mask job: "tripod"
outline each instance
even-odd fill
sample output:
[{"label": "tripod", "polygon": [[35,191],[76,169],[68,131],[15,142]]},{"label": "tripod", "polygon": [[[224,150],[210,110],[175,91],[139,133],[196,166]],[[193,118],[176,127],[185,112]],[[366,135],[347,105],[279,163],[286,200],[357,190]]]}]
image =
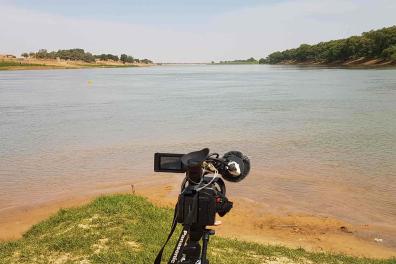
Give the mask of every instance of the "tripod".
[{"label": "tripod", "polygon": [[[209,264],[209,261],[207,259],[207,249],[210,236],[215,234],[214,230],[204,228],[196,231],[191,231],[190,235],[185,246],[183,250],[183,256],[179,263],[188,264],[198,264],[196,263],[205,264]],[[199,242],[202,237],[202,251]]]}]

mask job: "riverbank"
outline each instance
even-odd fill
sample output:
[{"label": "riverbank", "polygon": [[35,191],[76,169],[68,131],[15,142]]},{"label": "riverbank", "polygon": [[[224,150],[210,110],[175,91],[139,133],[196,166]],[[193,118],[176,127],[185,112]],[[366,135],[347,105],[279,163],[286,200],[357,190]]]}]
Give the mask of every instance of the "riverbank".
[{"label": "riverbank", "polygon": [[[81,207],[61,210],[50,218],[36,225],[31,229],[20,239],[14,242],[0,243],[0,257],[3,263],[30,263],[34,262],[47,263],[122,263],[126,262],[141,263],[148,263],[152,262],[165,239],[170,226],[173,210],[169,208],[156,206],[140,196],[126,194],[101,197],[88,204]],[[283,263],[287,264],[304,263],[327,263],[386,264],[394,263],[395,258],[384,260],[369,258],[357,258],[339,254],[332,254],[319,252],[311,253],[300,248],[294,249],[281,246],[267,245],[239,240],[225,238],[217,235],[211,238],[207,257],[213,262],[218,264],[225,263]],[[164,253],[163,261],[168,258],[178,235],[174,235]],[[180,233],[180,226],[175,232]]]},{"label": "riverbank", "polygon": [[136,63],[125,63],[109,61],[97,61],[92,63],[88,63],[83,61],[75,61],[53,60],[27,59],[0,59],[0,70],[36,70],[59,69],[71,69],[94,68],[113,68],[136,67],[146,67],[155,65],[156,64]]},{"label": "riverbank", "polygon": [[[360,257],[381,258],[388,258],[396,255],[396,249],[387,247],[378,242],[362,237],[361,233],[372,231],[370,226],[362,227],[327,217],[303,214],[297,214],[277,215],[264,211],[261,205],[245,198],[237,197],[230,197],[234,202],[234,209],[225,218],[219,218],[224,224],[216,228],[218,236],[229,238],[236,238],[252,242],[257,242],[261,244],[280,245],[292,248],[303,248],[309,251],[318,252],[331,252]],[[85,196],[76,196],[54,201],[28,208],[21,208],[0,213],[0,240],[9,240],[19,239],[23,233],[30,229],[32,225],[37,223],[56,213],[61,208],[67,208],[86,204],[99,195],[114,193],[131,193],[143,196],[157,206],[172,209],[176,200],[179,181],[171,177],[151,177],[151,181],[140,181],[133,184],[121,184],[107,187]]]},{"label": "riverbank", "polygon": [[344,61],[336,61],[331,63],[316,61],[304,61],[302,62],[291,60],[282,61],[278,63],[271,65],[287,65],[306,66],[329,67],[352,68],[371,68],[392,67],[396,67],[396,61],[387,60],[381,59],[373,59],[359,58],[361,59],[356,59]]}]

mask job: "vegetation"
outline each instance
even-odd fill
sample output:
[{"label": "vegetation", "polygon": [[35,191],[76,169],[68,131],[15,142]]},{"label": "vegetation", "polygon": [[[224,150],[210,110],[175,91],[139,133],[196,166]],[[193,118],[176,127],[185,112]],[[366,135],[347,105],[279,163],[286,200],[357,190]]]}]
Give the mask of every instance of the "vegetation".
[{"label": "vegetation", "polygon": [[32,64],[24,63],[16,61],[6,61],[0,60],[0,69],[5,68],[19,66],[45,66],[42,64]]},{"label": "vegetation", "polygon": [[146,59],[141,59],[141,60],[134,58],[131,56],[129,56],[125,54],[121,54],[120,59],[123,63],[134,63],[134,62],[138,63],[142,63],[149,64],[154,63],[150,60]]},{"label": "vegetation", "polygon": [[[0,243],[0,263],[153,263],[156,255],[163,243],[169,230],[173,214],[172,209],[156,207],[142,197],[131,195],[112,195],[98,198],[90,204],[79,208],[63,209],[49,219],[34,226],[19,240],[11,242]],[[210,240],[208,255],[211,263],[221,264],[240,263],[254,264],[259,263],[328,263],[341,264],[345,263],[360,264],[388,264],[395,263],[396,259],[379,260],[359,258],[321,253],[311,253],[301,249],[291,249],[279,246],[272,246],[215,237]],[[165,251],[164,262],[168,258],[175,243],[177,234],[174,236]],[[176,233],[181,232],[179,227]]]},{"label": "vegetation", "polygon": [[33,57],[39,59],[57,59],[57,58],[65,60],[79,60],[87,62],[94,62],[95,58],[91,53],[87,52],[86,52],[82,49],[77,49],[61,50],[49,52],[45,49],[40,49],[39,51],[34,53],[30,53],[31,57]]},{"label": "vegetation", "polygon": [[16,69],[21,70],[36,69],[64,69],[87,68],[104,68],[102,67],[111,68],[115,68],[134,67],[138,67],[137,65],[133,64],[111,64],[107,65],[98,63],[92,64],[86,65],[88,64],[81,64],[77,63],[68,65],[58,65],[46,64],[46,62],[41,63],[26,63],[25,61],[17,60],[0,60],[0,71],[5,70],[11,70]]},{"label": "vegetation", "polygon": [[117,55],[107,54],[102,54],[100,55],[94,55],[95,59],[98,59],[102,61],[119,61],[119,57]]},{"label": "vegetation", "polygon": [[343,62],[362,58],[367,59],[380,59],[392,61],[396,61],[396,26],[365,32],[360,36],[354,36],[344,39],[334,40],[326,42],[321,42],[315,45],[302,44],[300,47],[283,51],[278,51],[271,54],[264,59],[263,58],[258,61],[262,64],[264,63],[275,64],[289,61],[296,62],[311,62],[326,63]]},{"label": "vegetation", "polygon": [[[255,58],[251,57],[251,58],[243,60],[224,61],[221,61],[217,64],[258,64],[258,62]],[[214,62],[211,63],[214,64]]]},{"label": "vegetation", "polygon": [[153,62],[147,59],[139,60],[125,54],[123,54],[119,57],[116,55],[110,54],[106,54],[94,55],[90,52],[86,52],[82,49],[76,48],[77,49],[72,49],[53,51],[49,52],[45,49],[40,49],[39,51],[35,52],[26,53],[22,53],[21,56],[26,58],[28,57],[40,59],[56,59],[58,58],[63,60],[78,61],[83,61],[89,63],[95,62],[96,60],[105,61],[112,61],[116,62],[121,61],[124,63],[132,63],[139,62],[148,64]]},{"label": "vegetation", "polygon": [[[131,56],[129,56],[125,54],[121,54],[120,59],[123,63],[131,63],[135,62],[135,59]],[[137,63],[140,60],[136,60]]]}]

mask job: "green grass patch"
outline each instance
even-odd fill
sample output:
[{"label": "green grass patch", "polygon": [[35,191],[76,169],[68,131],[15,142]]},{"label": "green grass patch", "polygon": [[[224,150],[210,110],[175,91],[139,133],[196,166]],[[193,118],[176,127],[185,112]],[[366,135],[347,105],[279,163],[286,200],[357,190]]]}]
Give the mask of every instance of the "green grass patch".
[{"label": "green grass patch", "polygon": [[[144,198],[132,195],[113,195],[98,198],[89,204],[78,208],[62,209],[54,216],[32,227],[21,239],[12,242],[0,243],[0,263],[141,263],[153,263],[157,253],[168,234],[173,214],[172,209],[156,207]],[[396,264],[396,259],[382,260],[368,259],[321,253],[311,253],[301,249],[294,249],[278,246],[271,246],[222,238],[214,236],[210,241],[208,254],[210,262],[215,264],[244,263],[250,264],[265,263],[329,263],[340,264],[345,263],[368,264]],[[176,237],[180,231],[179,227],[164,254],[164,263],[169,256],[176,241]]]},{"label": "green grass patch", "polygon": [[10,67],[21,66],[25,67],[26,65],[26,67],[31,66],[46,66],[43,64],[33,64],[25,63],[14,61],[0,61],[0,68],[3,67]]}]

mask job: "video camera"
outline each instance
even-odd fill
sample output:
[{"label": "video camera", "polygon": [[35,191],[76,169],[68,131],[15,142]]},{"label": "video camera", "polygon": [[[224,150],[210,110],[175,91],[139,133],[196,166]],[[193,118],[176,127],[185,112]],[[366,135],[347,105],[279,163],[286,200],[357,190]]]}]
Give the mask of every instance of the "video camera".
[{"label": "video camera", "polygon": [[[221,159],[218,153],[209,154],[209,148],[204,149],[186,154],[162,153],[155,153],[154,158],[154,172],[186,173],[186,176],[181,185],[181,189],[175,209],[175,214],[172,226],[171,232],[165,244],[168,242],[178,222],[183,225],[183,230],[176,245],[171,258],[168,263],[198,263],[205,264],[209,263],[206,257],[207,244],[209,239],[209,235],[215,234],[213,230],[206,229],[206,226],[214,225],[216,213],[223,216],[232,209],[233,203],[227,199],[225,183],[222,179],[233,182],[238,182],[244,179],[248,174],[250,170],[250,162],[247,156],[238,151],[233,151],[227,152]],[[160,251],[154,263],[160,264],[164,246]],[[199,242],[203,238],[202,249],[202,254]]]}]

